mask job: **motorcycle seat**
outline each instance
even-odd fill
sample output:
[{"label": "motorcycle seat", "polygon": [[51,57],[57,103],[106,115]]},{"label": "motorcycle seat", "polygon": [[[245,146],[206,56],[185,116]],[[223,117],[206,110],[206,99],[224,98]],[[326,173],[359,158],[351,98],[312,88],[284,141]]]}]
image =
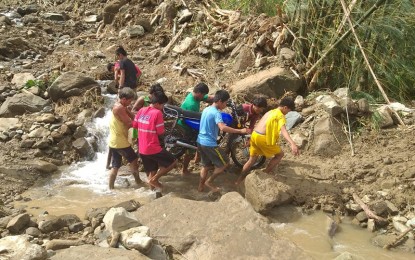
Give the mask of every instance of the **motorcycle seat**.
[{"label": "motorcycle seat", "polygon": [[167,114],[171,114],[172,110],[173,112],[174,113],[178,115],[176,116],[182,117],[188,119],[195,119],[200,120],[201,116],[201,113],[187,110],[183,110],[182,108],[175,106],[166,104],[164,107],[164,113]]}]

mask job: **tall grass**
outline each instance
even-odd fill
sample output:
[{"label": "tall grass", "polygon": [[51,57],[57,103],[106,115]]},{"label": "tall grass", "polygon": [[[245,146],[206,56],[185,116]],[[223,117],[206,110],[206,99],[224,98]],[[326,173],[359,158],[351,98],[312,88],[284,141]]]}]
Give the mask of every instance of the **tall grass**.
[{"label": "tall grass", "polygon": [[264,13],[270,16],[272,16],[276,14],[276,4],[278,4],[282,5],[283,0],[219,0],[219,6],[224,9],[239,10],[243,13],[246,14],[259,14]]}]

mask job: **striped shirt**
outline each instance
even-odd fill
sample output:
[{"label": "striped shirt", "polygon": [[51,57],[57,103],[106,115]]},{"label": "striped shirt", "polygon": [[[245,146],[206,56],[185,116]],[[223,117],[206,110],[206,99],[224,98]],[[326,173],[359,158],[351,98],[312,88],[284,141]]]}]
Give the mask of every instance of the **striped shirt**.
[{"label": "striped shirt", "polygon": [[138,149],[140,154],[149,155],[156,154],[162,151],[162,148],[159,141],[158,136],[164,133],[164,123],[163,116],[161,111],[151,106],[141,108],[136,115],[133,124],[133,128],[138,129]]}]

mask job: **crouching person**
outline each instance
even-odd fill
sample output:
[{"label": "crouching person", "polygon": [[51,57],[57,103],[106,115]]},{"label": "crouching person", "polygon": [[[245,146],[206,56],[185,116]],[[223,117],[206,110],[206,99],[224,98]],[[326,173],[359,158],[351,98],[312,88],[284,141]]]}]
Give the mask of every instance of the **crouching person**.
[{"label": "crouching person", "polygon": [[177,162],[174,156],[161,147],[159,140],[159,136],[164,134],[164,123],[162,111],[164,105],[168,100],[167,96],[161,91],[157,91],[152,94],[150,101],[150,106],[141,108],[135,116],[133,127],[137,129],[139,138],[138,149],[143,165],[149,179],[149,185],[153,188],[157,188],[161,190],[163,186],[159,181],[160,177],[166,174],[174,168]]},{"label": "crouching person", "polygon": [[128,131],[131,126],[132,128],[133,117],[127,108],[136,97],[135,91],[129,88],[123,88],[119,93],[119,100],[114,105],[112,109],[112,115],[109,126],[110,131],[109,144],[110,152],[112,156],[112,165],[109,180],[109,188],[113,190],[118,171],[122,164],[122,158],[124,157],[129,163],[130,168],[137,184],[141,184],[138,171],[138,158],[128,140]]}]

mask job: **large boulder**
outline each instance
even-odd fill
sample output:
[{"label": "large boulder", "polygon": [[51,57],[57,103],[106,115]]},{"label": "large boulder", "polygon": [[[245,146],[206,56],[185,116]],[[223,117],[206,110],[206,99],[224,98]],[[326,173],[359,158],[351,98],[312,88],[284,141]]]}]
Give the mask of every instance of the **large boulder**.
[{"label": "large boulder", "polygon": [[26,235],[20,235],[18,236],[8,236],[0,239],[0,245],[1,259],[31,259],[42,260],[47,259],[47,253],[45,249],[41,246],[30,242],[29,241],[30,236]]},{"label": "large boulder", "polygon": [[245,181],[245,197],[251,204],[256,211],[261,212],[265,212],[271,209],[276,206],[288,203],[292,200],[292,191],[291,187],[283,183],[278,181],[272,176],[263,172],[258,170],[248,175]]},{"label": "large boulder", "polygon": [[112,208],[108,211],[104,217],[103,221],[106,227],[106,229],[110,231],[111,233],[116,232],[121,232],[128,229],[135,227],[137,227],[141,225],[137,218],[131,213],[127,212],[125,209],[120,207],[121,208]]},{"label": "large boulder", "polygon": [[79,96],[89,89],[95,88],[99,88],[99,84],[93,79],[77,72],[67,72],[58,77],[48,89],[49,96],[54,102],[62,98],[67,98],[73,96]]},{"label": "large boulder", "polygon": [[288,91],[298,92],[303,86],[303,81],[294,76],[291,72],[279,67],[275,67],[270,69],[261,71],[253,75],[247,77],[234,83],[230,88],[231,92],[235,94],[241,94],[246,96],[251,99],[254,95],[261,94],[265,95],[269,97],[281,97]]},{"label": "large boulder", "polygon": [[48,106],[48,101],[40,97],[35,95],[28,92],[23,92],[25,93],[20,93],[6,99],[6,101],[1,105],[0,110],[0,117],[13,117],[17,115],[22,115],[27,112],[32,113],[41,111],[47,104]]},{"label": "large boulder", "polygon": [[347,140],[347,139],[342,129],[342,126],[340,122],[332,117],[327,115],[317,119],[315,124],[314,129],[313,150],[315,154],[328,157],[333,157],[341,153],[342,146]]},{"label": "large boulder", "polygon": [[239,194],[235,192],[226,193],[218,202],[195,201],[169,196],[165,196],[139,208],[135,213],[142,223],[150,228],[151,232],[162,244],[170,245],[187,259],[273,259],[277,256],[281,259],[311,259],[304,252],[293,243],[281,237],[275,237],[275,234],[265,218],[254,211],[251,205]]},{"label": "large boulder", "polygon": [[7,228],[12,234],[16,234],[23,230],[28,226],[30,221],[30,216],[28,215],[30,214],[24,213],[16,216],[9,221],[7,225]]},{"label": "large boulder", "polygon": [[149,259],[149,258],[134,250],[122,250],[115,248],[106,248],[90,245],[84,245],[80,246],[77,246],[66,249],[58,250],[55,255],[50,258],[52,260],[72,260],[83,259],[94,260],[111,259],[116,260],[114,259],[131,260],[141,260],[141,259],[145,260]]}]

